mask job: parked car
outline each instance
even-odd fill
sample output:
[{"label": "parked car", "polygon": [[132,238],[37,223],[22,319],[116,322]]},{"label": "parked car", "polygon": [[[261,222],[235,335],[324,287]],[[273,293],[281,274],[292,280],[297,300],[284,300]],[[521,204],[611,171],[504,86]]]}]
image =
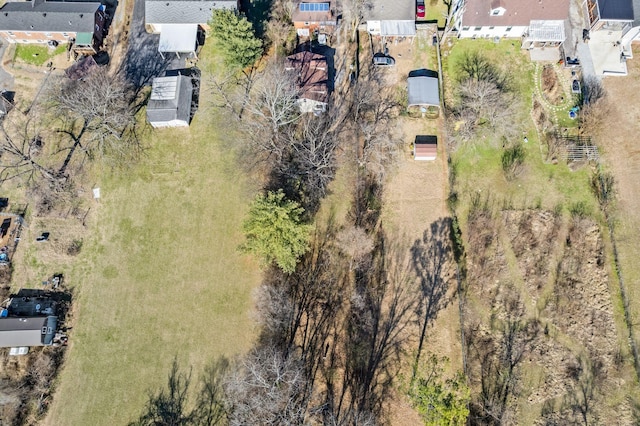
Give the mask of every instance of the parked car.
[{"label": "parked car", "polygon": [[373,56],[373,65],[376,66],[391,66],[395,65],[395,59],[389,56],[380,54],[378,54]]},{"label": "parked car", "polygon": [[424,0],[418,0],[417,2],[416,13],[416,17],[419,19],[424,19],[425,17],[426,11],[425,7]]}]

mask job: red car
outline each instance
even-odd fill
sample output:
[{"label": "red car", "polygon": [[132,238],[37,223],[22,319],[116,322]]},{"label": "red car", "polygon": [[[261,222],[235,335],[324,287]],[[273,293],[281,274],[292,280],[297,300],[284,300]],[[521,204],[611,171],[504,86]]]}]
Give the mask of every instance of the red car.
[{"label": "red car", "polygon": [[424,19],[425,17],[425,5],[423,0],[418,0],[417,5],[416,11],[416,15],[418,19]]}]

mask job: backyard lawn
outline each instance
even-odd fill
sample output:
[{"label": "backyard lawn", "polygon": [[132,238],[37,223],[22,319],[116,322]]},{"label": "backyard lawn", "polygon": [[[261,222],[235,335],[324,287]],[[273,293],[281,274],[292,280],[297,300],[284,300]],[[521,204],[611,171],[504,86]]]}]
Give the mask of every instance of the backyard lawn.
[{"label": "backyard lawn", "polygon": [[[509,73],[512,93],[522,104],[514,124],[523,132],[504,142],[489,131],[483,132],[451,153],[451,166],[455,173],[456,208],[468,254],[469,280],[466,298],[468,322],[484,320],[488,328],[493,326],[487,319],[496,315],[499,297],[514,290],[521,299],[524,313],[558,331],[535,343],[534,348],[547,346],[551,335],[555,340],[553,350],[539,352],[545,354],[541,361],[531,354],[521,368],[528,387],[518,397],[518,424],[533,424],[544,416],[546,405],[564,416],[568,413],[561,397],[567,389],[559,385],[556,392],[549,385],[550,377],[562,369],[559,364],[544,366],[545,361],[558,355],[558,347],[567,352],[582,353],[590,347],[587,340],[565,332],[564,318],[586,318],[596,311],[608,320],[597,326],[579,324],[585,330],[603,340],[596,346],[612,353],[619,351],[623,360],[617,370],[609,374],[605,387],[616,381],[617,387],[599,396],[595,410],[604,417],[617,415],[618,424],[625,424],[626,417],[618,412],[625,409],[624,399],[630,395],[637,396],[619,295],[605,223],[589,184],[593,172],[589,164],[568,166],[563,160],[556,164],[544,161],[546,149],[531,117],[534,67],[517,42],[507,41],[496,43],[480,40],[460,40],[445,55],[443,66],[449,76],[455,79],[459,64],[465,52],[476,50],[487,56],[493,64],[502,64],[500,70]],[[569,239],[563,239],[563,228],[580,216],[589,218],[592,234],[603,240],[589,256],[604,250],[606,259],[597,278],[578,278],[588,283],[583,294],[572,288],[579,295],[570,300],[579,313],[572,317],[570,304],[557,309],[549,295],[558,295],[562,280],[556,277],[562,263],[553,254],[562,252],[566,262],[573,256]],[[516,178],[506,179],[503,167],[505,145],[513,142],[521,144],[524,155],[524,162]],[[488,228],[491,241],[485,246],[479,245],[481,231]],[[540,270],[531,269],[537,250],[541,252]],[[546,227],[549,236],[540,243],[536,239]],[[595,287],[599,291],[600,299],[589,294]],[[597,299],[602,306],[593,307],[588,303]],[[554,231],[549,231],[552,222],[557,224]],[[527,225],[536,231],[527,234]],[[576,242],[576,246],[583,248],[587,245]],[[540,278],[538,287],[531,283]],[[476,219],[469,219],[472,210]],[[483,264],[484,255],[490,260]],[[584,262],[596,263],[592,258]],[[528,247],[523,251],[518,244]]]},{"label": "backyard lawn", "polygon": [[134,420],[142,410],[149,391],[163,387],[174,356],[183,368],[193,367],[194,384],[203,370],[203,366],[220,355],[231,356],[247,350],[253,342],[252,291],[261,276],[255,262],[236,249],[242,241],[241,222],[254,191],[231,153],[229,140],[234,134],[228,122],[208,108],[206,79],[202,81],[200,111],[189,129],[155,131],[146,136],[150,147],[140,164],[129,169],[104,172],[98,183],[103,197],[96,203],[91,236],[85,243],[77,262],[67,275],[75,295],[74,327],[70,334],[70,345],[46,425],[122,425]]},{"label": "backyard lawn", "polygon": [[67,45],[63,43],[54,49],[46,46],[29,44],[17,44],[16,47],[14,59],[19,59],[30,64],[39,66],[44,64],[58,54],[65,52]]}]

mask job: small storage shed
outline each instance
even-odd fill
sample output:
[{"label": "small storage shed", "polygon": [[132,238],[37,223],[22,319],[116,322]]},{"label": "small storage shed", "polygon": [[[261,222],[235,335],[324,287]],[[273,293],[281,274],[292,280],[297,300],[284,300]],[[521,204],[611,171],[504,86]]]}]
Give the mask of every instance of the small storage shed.
[{"label": "small storage shed", "polygon": [[437,136],[433,135],[419,135],[415,137],[414,146],[414,160],[428,161],[432,161],[436,160],[437,154]]},{"label": "small storage shed", "polygon": [[156,128],[163,127],[185,127],[189,126],[191,115],[191,106],[193,91],[193,87],[191,77],[180,75],[176,76],[158,77],[153,80],[151,96],[147,106],[147,119],[152,126]]},{"label": "small storage shed", "polygon": [[425,70],[422,72],[415,71],[409,74],[408,80],[408,108],[415,107],[440,107],[439,90],[439,82],[437,73],[431,71]]}]

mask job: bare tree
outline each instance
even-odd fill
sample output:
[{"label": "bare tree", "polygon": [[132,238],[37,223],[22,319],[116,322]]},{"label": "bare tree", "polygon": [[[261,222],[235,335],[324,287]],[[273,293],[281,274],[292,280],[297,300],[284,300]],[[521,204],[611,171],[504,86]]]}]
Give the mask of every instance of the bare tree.
[{"label": "bare tree", "polygon": [[370,176],[382,182],[389,171],[398,162],[402,141],[395,137],[392,132],[392,123],[398,113],[398,105],[392,92],[383,84],[383,77],[375,69],[371,68],[364,73],[352,89],[348,102],[349,108],[349,117],[355,133],[356,151],[356,156],[359,166],[365,169]]},{"label": "bare tree", "polygon": [[[512,289],[507,288],[501,306],[497,307],[501,315],[496,312],[492,317],[493,329],[497,331],[496,335],[488,334],[479,327],[470,326],[465,333],[472,361],[477,364],[473,368],[471,377],[475,380],[479,379],[481,391],[477,398],[472,398],[471,415],[475,422],[482,424],[499,425],[508,420],[512,413],[512,398],[517,394],[520,384],[520,365],[525,356],[529,351],[539,332],[539,322],[525,318],[525,310],[519,295]],[[480,371],[475,371],[476,366]]]},{"label": "bare tree", "polygon": [[358,265],[363,259],[373,251],[374,247],[373,239],[368,235],[364,229],[356,226],[348,226],[337,234],[336,239],[336,243],[338,247],[349,259],[349,269],[353,270],[354,265]]},{"label": "bare tree", "polygon": [[42,118],[32,112],[32,115],[24,116],[12,113],[4,119],[0,125],[2,136],[0,140],[0,182],[4,182],[9,180],[18,179],[30,184],[42,178],[50,182],[55,181],[59,176],[53,165],[46,162],[46,157],[42,152],[44,148],[45,142],[41,134],[42,130]]},{"label": "bare tree", "polygon": [[302,424],[305,420],[308,397],[303,391],[305,384],[305,379],[301,363],[291,356],[287,357],[274,347],[268,346],[255,349],[241,360],[240,368],[228,378],[225,388],[229,403],[229,422],[230,426],[247,424],[262,425]]},{"label": "bare tree", "polygon": [[68,136],[73,143],[66,149],[67,156],[57,173],[64,174],[78,148],[91,159],[97,157],[119,159],[128,158],[136,154],[139,147],[138,141],[126,132],[135,122],[130,88],[122,76],[109,74],[105,67],[95,71],[82,81],[63,80],[50,92],[50,100],[57,116],[63,124],[59,132]]},{"label": "bare tree", "polygon": [[350,21],[352,29],[352,37],[354,40],[359,26],[363,21],[365,14],[373,8],[374,4],[374,0],[344,0],[340,3],[342,4],[342,8],[345,13]]}]

